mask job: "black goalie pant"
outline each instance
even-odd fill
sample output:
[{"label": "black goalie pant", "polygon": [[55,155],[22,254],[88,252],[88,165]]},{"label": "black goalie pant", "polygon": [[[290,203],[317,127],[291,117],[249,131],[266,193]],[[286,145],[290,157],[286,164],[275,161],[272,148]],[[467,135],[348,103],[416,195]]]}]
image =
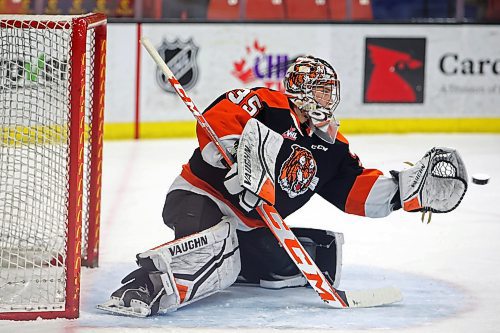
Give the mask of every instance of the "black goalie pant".
[{"label": "black goalie pant", "polygon": [[[259,228],[247,232],[237,231],[240,252],[241,266],[241,270],[240,275],[244,277],[248,282],[253,282],[257,283],[262,279],[267,279],[273,274],[284,276],[291,276],[299,273],[298,269],[272,234],[270,230],[266,228]],[[223,215],[217,206],[209,197],[183,190],[171,191],[167,196],[163,210],[163,217],[164,223],[174,231],[176,239],[199,232],[214,226],[219,223]]]}]

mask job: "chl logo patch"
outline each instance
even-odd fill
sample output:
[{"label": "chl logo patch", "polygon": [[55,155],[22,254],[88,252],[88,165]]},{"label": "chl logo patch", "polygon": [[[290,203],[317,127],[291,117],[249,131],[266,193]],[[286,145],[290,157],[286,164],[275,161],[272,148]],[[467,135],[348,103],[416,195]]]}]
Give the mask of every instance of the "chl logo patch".
[{"label": "chl logo patch", "polygon": [[292,144],[292,152],[285,162],[283,164],[280,171],[279,179],[279,183],[282,189],[288,194],[290,198],[293,198],[304,193],[309,189],[314,190],[319,180],[316,176],[317,166],[315,159],[310,151],[296,144]]},{"label": "chl logo patch", "polygon": [[295,141],[297,138],[297,134],[296,130],[292,125],[289,130],[285,131],[282,135],[283,138],[293,140],[291,141]]},{"label": "chl logo patch", "polygon": [[[197,82],[199,72],[196,60],[197,54],[199,48],[194,44],[192,39],[190,39],[186,42],[181,42],[178,38],[174,42],[170,43],[163,39],[162,45],[158,49],[159,54],[166,63],[182,86],[186,91],[191,89]],[[170,93],[175,93],[175,91],[161,70],[157,67],[156,72],[156,79],[159,86],[164,90]]]},{"label": "chl logo patch", "polygon": [[424,82],[426,42],[426,38],[366,38],[365,47],[364,103],[423,103],[424,97]]}]

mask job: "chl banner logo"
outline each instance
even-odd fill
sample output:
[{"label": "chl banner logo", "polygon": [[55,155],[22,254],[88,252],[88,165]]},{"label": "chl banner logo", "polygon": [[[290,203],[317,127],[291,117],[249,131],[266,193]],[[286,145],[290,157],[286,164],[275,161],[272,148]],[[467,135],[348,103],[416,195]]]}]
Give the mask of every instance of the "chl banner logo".
[{"label": "chl banner logo", "polygon": [[246,51],[244,56],[233,62],[233,68],[231,74],[247,87],[251,83],[258,86],[264,86],[268,88],[280,91],[284,91],[283,80],[289,65],[291,62],[289,55],[285,53],[273,53],[269,52],[266,46],[257,40],[246,47]]},{"label": "chl banner logo", "polygon": [[[157,49],[160,55],[166,63],[182,86],[186,90],[191,89],[197,82],[199,72],[196,59],[198,48],[190,38],[187,42],[181,42],[178,38],[174,42],[170,43],[163,39],[162,45]],[[164,90],[173,94],[175,91],[161,70],[157,67],[156,72],[156,79],[159,86]]]},{"label": "chl banner logo", "polygon": [[366,38],[365,49],[364,96],[364,103],[423,103],[424,99],[424,83],[426,42],[426,38]]}]

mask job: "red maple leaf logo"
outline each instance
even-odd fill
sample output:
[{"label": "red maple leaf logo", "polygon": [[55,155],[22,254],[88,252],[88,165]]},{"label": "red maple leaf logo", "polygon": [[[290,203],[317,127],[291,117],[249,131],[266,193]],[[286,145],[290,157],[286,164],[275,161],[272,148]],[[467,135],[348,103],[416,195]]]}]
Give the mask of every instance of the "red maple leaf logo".
[{"label": "red maple leaf logo", "polygon": [[252,45],[246,47],[246,56],[237,61],[233,62],[233,71],[230,73],[241,81],[246,84],[255,80],[254,72],[250,64],[249,65],[249,60],[255,59],[255,57],[261,56],[265,54],[266,48],[265,46],[260,44],[256,39]]},{"label": "red maple leaf logo", "polygon": [[246,65],[246,60],[244,59],[239,60],[241,61],[237,61],[233,63],[234,67],[232,74],[244,83],[247,83],[252,81],[255,79],[254,74],[251,68],[247,68]]}]

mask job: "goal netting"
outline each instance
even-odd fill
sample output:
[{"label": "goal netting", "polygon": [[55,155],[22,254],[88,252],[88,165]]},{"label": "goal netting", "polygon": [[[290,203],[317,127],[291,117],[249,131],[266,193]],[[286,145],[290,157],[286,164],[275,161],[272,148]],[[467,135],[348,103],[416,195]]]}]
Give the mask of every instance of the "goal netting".
[{"label": "goal netting", "polygon": [[106,21],[102,14],[90,14],[82,16],[12,16],[0,15],[0,318],[21,319],[64,317],[73,318],[78,316],[80,264],[97,266],[101,177]]}]

